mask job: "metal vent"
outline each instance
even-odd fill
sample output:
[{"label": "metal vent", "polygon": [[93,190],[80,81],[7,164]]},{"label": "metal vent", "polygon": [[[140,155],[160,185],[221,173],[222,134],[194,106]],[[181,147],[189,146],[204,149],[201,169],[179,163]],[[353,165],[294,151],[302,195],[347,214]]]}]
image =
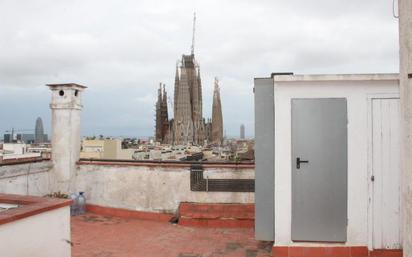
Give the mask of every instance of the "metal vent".
[{"label": "metal vent", "polygon": [[219,192],[255,192],[255,179],[204,179],[203,174],[203,168],[201,164],[192,164],[191,169],[190,183],[191,191],[196,191]]}]

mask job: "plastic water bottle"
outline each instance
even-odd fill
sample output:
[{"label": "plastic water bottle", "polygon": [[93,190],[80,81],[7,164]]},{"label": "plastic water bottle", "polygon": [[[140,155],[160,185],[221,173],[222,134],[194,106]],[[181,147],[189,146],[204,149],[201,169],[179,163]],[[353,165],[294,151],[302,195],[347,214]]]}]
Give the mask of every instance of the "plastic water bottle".
[{"label": "plastic water bottle", "polygon": [[77,204],[78,195],[76,193],[72,193],[71,195],[70,193],[70,198],[72,201],[70,208],[70,215],[72,216],[76,216],[78,212],[78,202]]},{"label": "plastic water bottle", "polygon": [[83,214],[86,212],[86,199],[84,195],[84,192],[79,192],[79,194],[77,198],[78,208],[78,213],[77,213],[78,215]]}]

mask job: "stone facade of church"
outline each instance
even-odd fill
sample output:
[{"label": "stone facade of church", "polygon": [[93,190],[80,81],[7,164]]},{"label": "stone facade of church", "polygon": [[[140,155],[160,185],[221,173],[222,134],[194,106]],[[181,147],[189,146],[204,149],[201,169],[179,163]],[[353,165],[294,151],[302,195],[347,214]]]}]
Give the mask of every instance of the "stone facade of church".
[{"label": "stone facade of church", "polygon": [[156,130],[155,137],[156,141],[164,144],[185,145],[189,144],[198,145],[203,145],[208,143],[221,144],[223,137],[223,121],[220,96],[218,82],[216,79],[213,100],[213,108],[212,120],[203,118],[202,107],[202,85],[200,75],[200,69],[193,53],[188,55],[183,55],[180,64],[176,66],[175,82],[174,89],[174,104],[173,106],[174,118],[168,121],[167,95],[164,86],[160,85],[158,92],[158,99],[156,105]]}]

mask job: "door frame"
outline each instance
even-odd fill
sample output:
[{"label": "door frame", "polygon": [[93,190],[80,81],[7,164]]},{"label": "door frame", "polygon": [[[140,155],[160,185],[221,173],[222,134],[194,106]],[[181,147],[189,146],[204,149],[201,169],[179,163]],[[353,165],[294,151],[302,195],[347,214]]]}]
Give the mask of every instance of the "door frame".
[{"label": "door frame", "polygon": [[384,94],[371,94],[367,96],[367,178],[368,194],[367,217],[367,222],[368,244],[368,249],[373,251],[373,225],[374,221],[373,204],[373,185],[371,179],[372,174],[373,176],[373,140],[372,133],[373,125],[372,127],[373,120],[372,101],[376,99],[400,99],[400,93],[386,93]]}]

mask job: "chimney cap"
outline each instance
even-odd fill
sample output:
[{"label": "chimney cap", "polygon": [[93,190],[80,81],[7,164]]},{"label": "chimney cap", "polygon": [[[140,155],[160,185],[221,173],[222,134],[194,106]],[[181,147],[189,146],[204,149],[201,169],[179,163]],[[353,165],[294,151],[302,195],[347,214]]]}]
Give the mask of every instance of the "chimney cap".
[{"label": "chimney cap", "polygon": [[73,83],[63,83],[61,84],[47,84],[46,86],[50,87],[48,88],[66,87],[71,87],[84,89],[88,87],[79,84]]},{"label": "chimney cap", "polygon": [[294,75],[294,73],[292,72],[274,72],[272,73],[271,74],[271,78],[274,78],[274,76],[287,76]]}]

